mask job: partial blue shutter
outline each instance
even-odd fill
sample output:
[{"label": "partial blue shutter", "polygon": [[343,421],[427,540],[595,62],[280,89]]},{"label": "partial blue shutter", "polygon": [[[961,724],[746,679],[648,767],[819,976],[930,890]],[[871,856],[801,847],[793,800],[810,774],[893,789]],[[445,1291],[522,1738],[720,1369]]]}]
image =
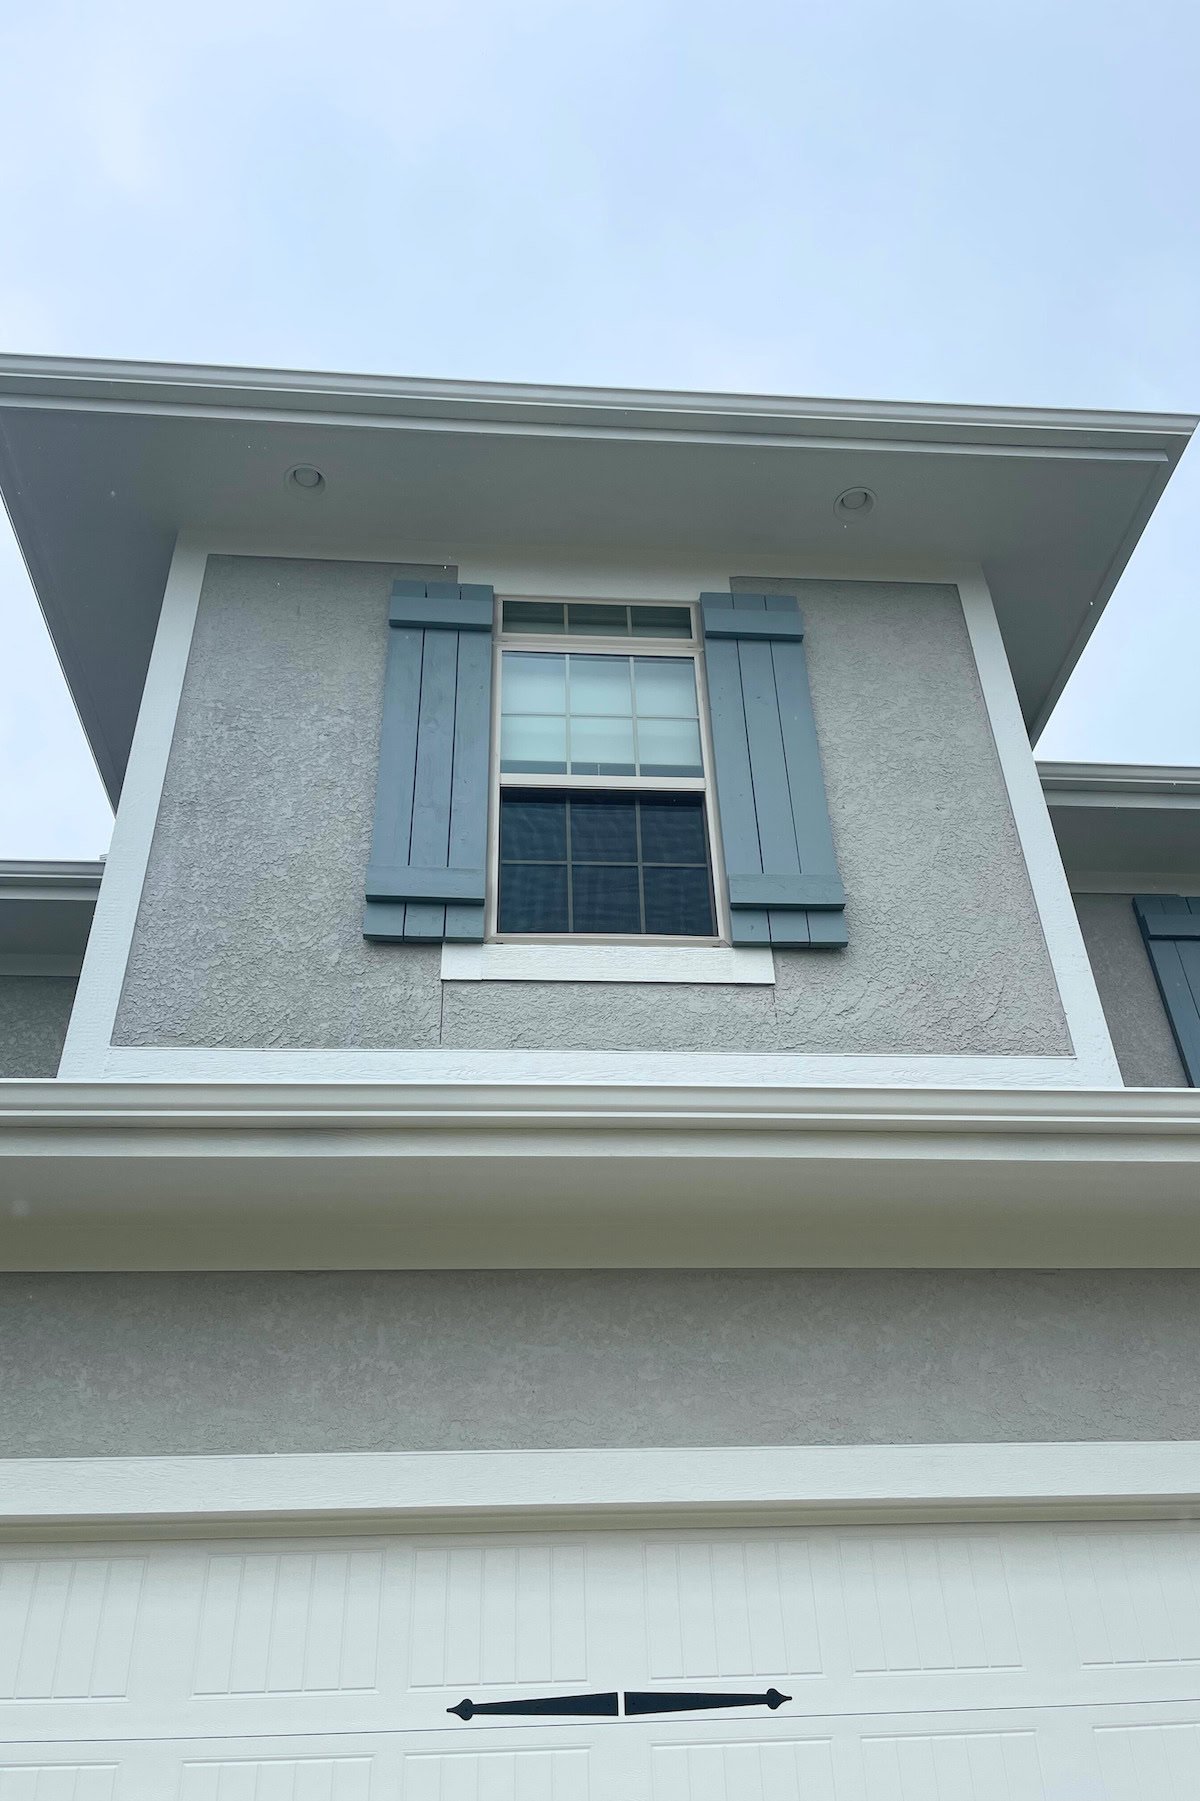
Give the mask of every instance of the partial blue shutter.
[{"label": "partial blue shutter", "polygon": [[718,807],[734,944],[798,948],[842,946],[847,942],[844,892],[837,869],[809,688],[803,626],[797,600],[792,596],[712,593],[700,595]]},{"label": "partial blue shutter", "polygon": [[367,877],[364,934],[368,939],[418,941],[479,941],[484,937],[493,593],[489,586],[403,580],[394,584],[391,601],[374,829]]},{"label": "partial blue shutter", "polygon": [[1134,908],[1190,1086],[1200,1087],[1200,896],[1142,895],[1134,896]]}]

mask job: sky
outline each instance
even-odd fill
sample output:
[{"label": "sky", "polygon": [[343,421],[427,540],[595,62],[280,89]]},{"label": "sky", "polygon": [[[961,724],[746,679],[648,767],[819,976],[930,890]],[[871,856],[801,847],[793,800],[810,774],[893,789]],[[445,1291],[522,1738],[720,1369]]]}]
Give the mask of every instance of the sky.
[{"label": "sky", "polygon": [[[1200,155],[1194,121],[1200,73],[1198,0],[738,0],[428,0],[428,4],[242,0],[165,8],[160,0],[0,0],[0,349],[21,352],[468,378],[973,403],[1200,411]],[[1185,456],[1037,750],[1050,758],[1200,764],[1200,449]],[[94,857],[106,848],[112,820],[13,542],[0,520],[0,857]]]}]

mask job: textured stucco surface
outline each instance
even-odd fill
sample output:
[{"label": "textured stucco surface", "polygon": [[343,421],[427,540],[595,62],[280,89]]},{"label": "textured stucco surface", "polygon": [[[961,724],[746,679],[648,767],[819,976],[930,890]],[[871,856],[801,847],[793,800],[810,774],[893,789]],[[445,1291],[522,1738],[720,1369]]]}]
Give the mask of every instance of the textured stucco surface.
[{"label": "textured stucco surface", "polygon": [[1200,1438],[1200,1272],[755,1272],[387,1273],[0,1276],[0,1455],[72,1455],[666,1445]]},{"label": "textured stucco surface", "polygon": [[774,989],[578,984],[440,984],[437,949],[368,945],[360,938],[362,886],[370,835],[391,568],[382,564],[210,558],[158,828],[115,1032],[116,1043],[294,1047],[768,1051],[891,1053],[1069,1054],[1070,1044],[998,764],[956,590],[916,584],[806,582],[801,585],[816,714],[839,858],[849,898],[850,949],[840,953],[779,953]]},{"label": "textured stucco surface", "polygon": [[75,976],[21,975],[0,975],[0,1078],[24,1077],[37,1078],[56,1076],[76,988]]},{"label": "textured stucco surface", "polygon": [[1130,894],[1075,895],[1075,906],[1122,1075],[1128,1087],[1188,1087],[1187,1081],[1135,915]]}]

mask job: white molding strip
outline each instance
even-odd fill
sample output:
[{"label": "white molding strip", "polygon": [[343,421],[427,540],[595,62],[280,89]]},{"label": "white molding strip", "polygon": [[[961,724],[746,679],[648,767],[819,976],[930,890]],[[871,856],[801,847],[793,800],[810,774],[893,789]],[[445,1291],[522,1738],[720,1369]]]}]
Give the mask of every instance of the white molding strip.
[{"label": "white molding strip", "polygon": [[138,1527],[157,1533],[190,1528],[280,1529],[316,1524],[328,1530],[499,1527],[545,1529],[547,1525],[704,1523],[719,1519],[755,1522],[897,1518],[1176,1517],[1200,1513],[1200,1443],[1194,1442],[1129,1442],[815,1446],[150,1457],[10,1460],[0,1463],[0,1530],[7,1535],[125,1532]]},{"label": "white molding strip", "polygon": [[669,1085],[816,1088],[1091,1089],[1098,1084],[1074,1057],[942,1056],[867,1056],[828,1054],[441,1051],[275,1050],[180,1047],[165,1048],[113,1047],[103,1056],[99,1072],[71,1069],[70,1076],[119,1082],[296,1083],[377,1083],[550,1084]]},{"label": "white molding strip", "polygon": [[483,944],[444,944],[442,952],[441,981],[485,981],[598,982],[622,984],[658,983],[742,985],[767,985],[775,983],[774,957],[770,949],[699,946],[487,943]]},{"label": "white molding strip", "polygon": [[175,546],[122,793],[59,1069],[62,1079],[92,1079],[106,1074],[106,1065],[149,858],[186,670],[207,556],[206,550],[181,535]]},{"label": "white molding strip", "polygon": [[1079,924],[991,597],[981,571],[961,573],[956,580],[997,751],[1040,920],[1082,1080],[1093,1088],[1121,1087],[1122,1078]]}]

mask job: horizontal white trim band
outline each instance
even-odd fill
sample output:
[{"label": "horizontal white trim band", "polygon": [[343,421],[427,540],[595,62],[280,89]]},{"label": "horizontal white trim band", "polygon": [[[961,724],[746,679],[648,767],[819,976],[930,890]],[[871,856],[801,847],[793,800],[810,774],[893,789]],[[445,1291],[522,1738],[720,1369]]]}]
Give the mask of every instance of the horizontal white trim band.
[{"label": "horizontal white trim band", "polygon": [[0,1530],[25,1532],[206,1524],[287,1526],[300,1522],[404,1526],[610,1522],[758,1518],[1147,1516],[1200,1510],[1200,1443],[1130,1442],[684,1448],[243,1456],[200,1456],[10,1460],[0,1464]]},{"label": "horizontal white trim band", "polygon": [[1200,1095],[1190,1091],[970,1092],[529,1085],[462,1086],[232,1087],[17,1082],[0,1085],[0,1257],[9,1269],[256,1269],[297,1268],[1200,1267]]}]

